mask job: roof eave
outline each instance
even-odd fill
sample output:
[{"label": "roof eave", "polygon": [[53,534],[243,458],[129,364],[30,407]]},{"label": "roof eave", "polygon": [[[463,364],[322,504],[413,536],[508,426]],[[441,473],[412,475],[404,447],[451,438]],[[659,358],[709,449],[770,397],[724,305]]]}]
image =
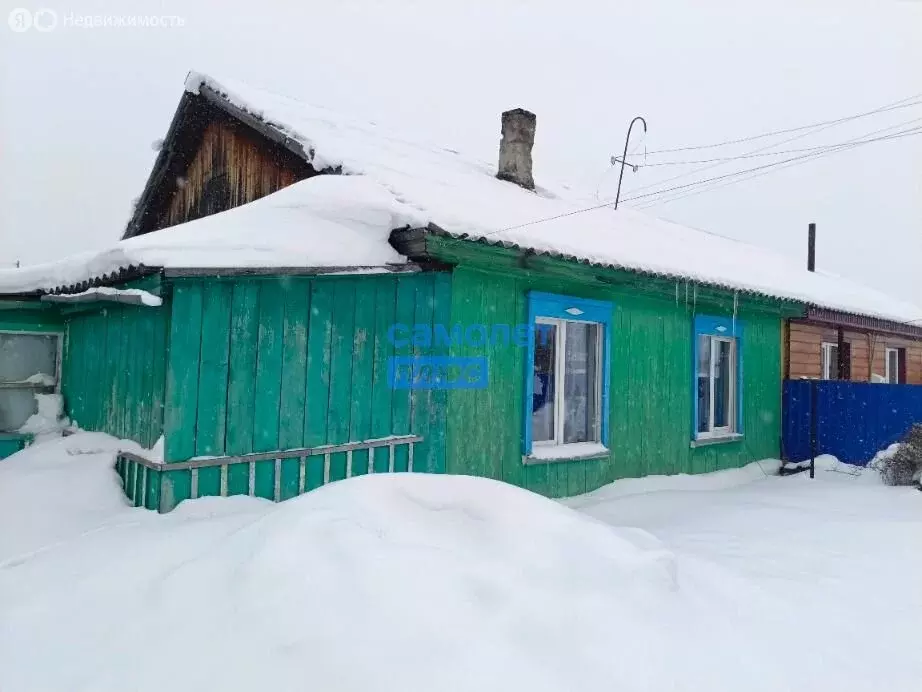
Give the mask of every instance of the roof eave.
[{"label": "roof eave", "polygon": [[[391,235],[391,243],[398,251],[416,261],[433,261],[437,259],[429,254],[424,238],[428,234],[490,247],[499,247],[523,252],[536,257],[549,257],[586,266],[628,272],[635,275],[674,281],[690,281],[688,277],[639,269],[614,263],[597,262],[569,254],[550,251],[538,250],[507,241],[487,239],[481,236],[450,232],[430,222],[425,228],[396,229]],[[794,307],[806,306],[806,301],[781,297],[759,291],[734,287],[714,282],[694,279],[693,283],[711,288],[739,293],[773,301]]]},{"label": "roof eave", "polygon": [[808,307],[805,319],[812,322],[838,327],[844,327],[861,330],[868,330],[909,337],[916,339],[922,339],[922,326],[878,317],[847,312],[814,305]]}]

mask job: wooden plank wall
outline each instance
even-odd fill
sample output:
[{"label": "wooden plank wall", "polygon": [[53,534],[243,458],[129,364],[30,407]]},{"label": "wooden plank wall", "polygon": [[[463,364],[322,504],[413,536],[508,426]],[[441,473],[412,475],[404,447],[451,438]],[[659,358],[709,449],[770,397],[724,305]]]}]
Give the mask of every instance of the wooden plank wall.
[{"label": "wooden plank wall", "polygon": [[117,437],[135,440],[145,447],[151,447],[162,434],[168,308],[111,304],[99,309],[71,314],[67,319],[62,374],[62,390],[67,414],[74,423],[87,430],[106,432]]},{"label": "wooden plank wall", "polygon": [[[922,384],[922,342],[884,334],[865,333],[845,330],[845,339],[851,346],[851,381],[870,382],[872,372],[883,377],[886,371],[885,358],[885,348],[906,348],[906,384]],[[792,320],[789,326],[789,375],[790,379],[817,378],[822,377],[821,354],[821,342],[837,343],[837,333],[835,329],[822,325]]]},{"label": "wooden plank wall", "polygon": [[[395,349],[387,335],[392,324],[446,322],[450,303],[450,274],[443,273],[368,276],[228,278],[186,279],[175,281],[166,393],[166,460],[178,461],[197,456],[216,456],[343,443],[412,432],[425,438],[415,448],[414,471],[445,472],[445,392],[392,389],[387,378],[388,358],[411,352],[409,347]],[[387,448],[353,453],[353,475],[365,473],[371,463],[378,472],[388,469]],[[273,461],[256,464],[256,495],[272,498]],[[282,462],[282,499],[297,495],[298,460]],[[245,464],[229,469],[228,494],[245,494],[248,488]],[[309,490],[323,484],[322,456],[311,458],[305,471]],[[346,477],[346,454],[331,457],[331,481]],[[199,493],[220,482],[217,469],[201,469]],[[406,447],[397,452],[396,470],[407,470]]]},{"label": "wooden plank wall", "polygon": [[614,302],[610,411],[610,458],[526,466],[522,462],[521,442],[526,349],[514,345],[477,349],[466,346],[455,350],[458,355],[487,355],[489,359],[489,388],[481,390],[450,390],[447,452],[449,472],[498,478],[552,497],[570,496],[592,490],[617,479],[655,474],[698,473],[741,466],[756,459],[779,457],[781,429],[781,317],[762,313],[738,314],[746,329],[743,344],[743,441],[692,449],[692,332],[695,313],[732,317],[732,297],[721,307],[706,308],[683,301],[647,297],[619,288],[587,288],[586,283],[510,272],[498,273],[458,267],[453,273],[452,324],[518,324],[527,321],[526,293],[533,289]]},{"label": "wooden plank wall", "polygon": [[[155,229],[167,227],[241,205],[267,195],[306,177],[306,165],[290,153],[270,144],[244,126],[227,121],[220,120],[209,123],[205,129],[198,147],[181,179],[172,192],[168,204],[158,220]],[[226,196],[222,196],[220,209],[208,209],[202,193],[213,176],[227,175]],[[175,184],[171,180],[164,184]]]}]

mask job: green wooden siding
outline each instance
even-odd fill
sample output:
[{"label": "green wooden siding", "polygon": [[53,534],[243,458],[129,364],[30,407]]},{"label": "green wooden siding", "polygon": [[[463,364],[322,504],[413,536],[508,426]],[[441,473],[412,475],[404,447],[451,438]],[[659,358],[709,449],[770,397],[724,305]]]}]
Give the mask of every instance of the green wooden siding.
[{"label": "green wooden siding", "polygon": [[166,308],[107,304],[67,315],[61,386],[67,415],[84,430],[102,431],[117,437],[135,440],[145,447],[151,447],[162,434],[168,312]]},{"label": "green wooden siding", "polygon": [[[511,344],[473,348],[468,345],[453,348],[456,355],[487,355],[490,369],[488,389],[448,391],[447,471],[497,478],[555,498],[587,492],[620,478],[657,474],[698,473],[740,466],[751,461],[780,455],[781,315],[778,308],[738,299],[728,292],[690,290],[686,300],[686,284],[674,284],[669,296],[637,289],[642,283],[617,286],[598,280],[592,269],[577,267],[561,272],[503,266],[499,272],[461,263],[453,273],[451,324],[515,325],[527,322],[527,291],[537,290],[614,302],[611,377],[609,458],[524,466],[521,447],[526,349]],[[692,449],[692,343],[694,314],[734,315],[747,325],[742,346],[743,369],[743,440]]]},{"label": "green wooden siding", "polygon": [[[164,402],[165,459],[169,462],[317,447],[409,434],[424,438],[414,446],[413,471],[478,475],[502,480],[554,497],[584,493],[620,478],[657,474],[699,473],[734,467],[779,454],[782,319],[800,306],[686,283],[597,268],[454,241],[436,241],[432,255],[455,266],[451,271],[397,275],[174,278],[170,303],[162,310],[116,306],[68,317],[65,380],[69,411],[81,425],[152,443],[159,431],[158,402]],[[608,456],[600,459],[524,465],[521,444],[527,350],[513,343],[393,346],[387,330],[394,324],[461,325],[514,326],[525,322],[530,289],[609,301],[613,303]],[[166,511],[190,496],[248,494],[283,500],[298,495],[303,475],[304,491],[352,475],[388,471],[390,449],[381,447],[329,454],[327,470],[323,454],[190,469],[164,467],[152,477],[123,464],[119,469],[138,504]],[[692,447],[693,322],[696,315],[733,316],[746,323],[741,351],[743,373],[743,439],[709,446]],[[413,390],[391,388],[387,364],[393,355],[487,356],[490,370],[487,389]],[[396,472],[409,468],[409,445],[393,449]]]},{"label": "green wooden siding", "polygon": [[23,449],[29,441],[29,436],[16,434],[6,434],[0,433],[0,460],[1,460]]},{"label": "green wooden siding", "polygon": [[[394,275],[315,277],[204,278],[174,280],[166,394],[165,460],[178,462],[196,456],[221,456],[344,443],[401,434],[420,434],[425,439],[414,447],[414,467],[436,472],[445,470],[445,393],[392,390],[387,379],[387,363],[394,352],[387,329],[396,322],[411,324],[447,317],[450,309],[450,275],[441,272]],[[371,463],[377,471],[387,470],[387,448],[353,452],[351,474],[366,473]],[[274,460],[255,463],[255,495],[272,498],[275,484]],[[297,495],[299,475],[298,459],[283,460],[279,482],[282,498]],[[227,494],[246,494],[249,488],[248,468],[238,464],[227,469]],[[323,456],[312,456],[306,460],[306,490],[324,484]],[[215,469],[203,469],[198,478],[199,494],[215,494],[221,480]],[[347,454],[339,453],[331,456],[330,481],[347,477]],[[397,470],[407,470],[408,449],[396,448]],[[187,490],[164,486],[163,492],[173,498],[188,497]]]},{"label": "green wooden siding", "polygon": [[63,332],[64,324],[59,311],[56,306],[38,303],[37,301],[9,300],[0,299],[0,331],[53,332]]}]

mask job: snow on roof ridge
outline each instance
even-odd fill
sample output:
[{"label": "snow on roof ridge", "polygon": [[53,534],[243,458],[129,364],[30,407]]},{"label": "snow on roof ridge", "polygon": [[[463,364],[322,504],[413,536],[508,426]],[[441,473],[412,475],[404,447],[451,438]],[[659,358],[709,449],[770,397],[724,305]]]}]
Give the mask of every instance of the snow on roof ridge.
[{"label": "snow on roof ridge", "polygon": [[[219,79],[193,71],[186,82],[186,89],[195,92],[205,84],[233,104],[306,145],[320,163],[341,167],[344,173],[367,175],[395,195],[398,200],[415,208],[450,234],[575,257],[594,263],[689,280],[899,322],[922,319],[922,309],[840,277],[808,272],[782,254],[749,242],[626,209],[581,211],[593,205],[564,188],[545,187],[546,195],[535,194],[494,178],[491,166],[467,159],[455,149],[429,145],[333,111],[234,80]],[[548,176],[539,171],[537,175],[539,186]],[[567,215],[561,219],[542,221],[558,215]]]}]

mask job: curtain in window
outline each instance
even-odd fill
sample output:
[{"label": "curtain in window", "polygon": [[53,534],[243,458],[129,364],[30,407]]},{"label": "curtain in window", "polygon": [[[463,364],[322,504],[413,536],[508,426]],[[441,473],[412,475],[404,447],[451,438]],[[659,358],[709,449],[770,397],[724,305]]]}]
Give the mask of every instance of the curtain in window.
[{"label": "curtain in window", "polygon": [[555,429],[556,350],[557,340],[557,326],[550,324],[536,324],[535,344],[532,421],[532,436],[535,441],[550,441],[554,439]]},{"label": "curtain in window", "polygon": [[565,322],[566,336],[565,347],[564,443],[569,443],[593,441],[598,439],[596,404],[597,399],[596,378],[598,355],[598,325],[589,323]]}]

